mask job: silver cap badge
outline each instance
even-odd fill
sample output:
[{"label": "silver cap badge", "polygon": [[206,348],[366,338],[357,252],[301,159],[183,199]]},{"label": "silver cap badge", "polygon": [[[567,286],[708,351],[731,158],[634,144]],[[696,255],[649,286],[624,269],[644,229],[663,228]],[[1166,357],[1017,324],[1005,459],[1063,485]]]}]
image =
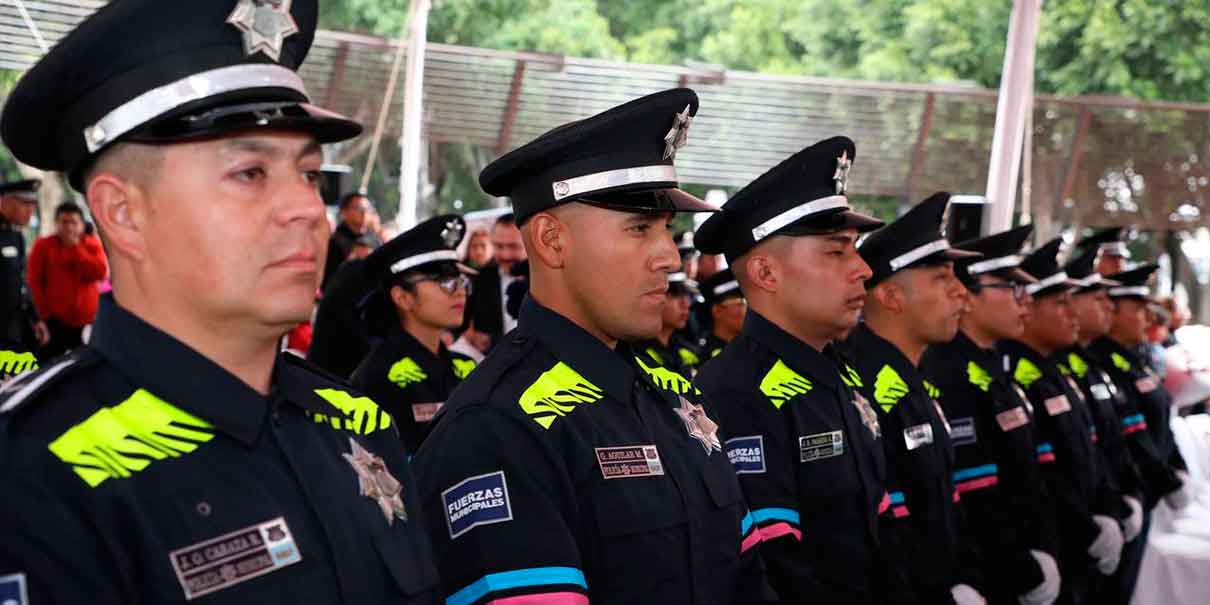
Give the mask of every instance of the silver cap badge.
[{"label": "silver cap badge", "polygon": [[847,190],[847,180],[852,161],[847,155],[846,149],[837,160],[837,167],[833,178],[836,183],[836,194],[841,195],[845,194]]},{"label": "silver cap badge", "polygon": [[407,522],[407,516],[402,496],[402,484],[391,475],[383,459],[371,453],[360,445],[356,440],[350,438],[351,449],[350,453],[342,454],[355,470],[359,480],[360,493],[375,501],[381,509],[389,526],[396,518]]},{"label": "silver cap badge", "polygon": [[663,139],[666,145],[663,155],[663,159],[674,159],[676,154],[687,142],[687,133],[694,117],[689,114],[691,106],[687,104],[682,112],[674,115],[674,123],[672,127]]},{"label": "silver cap badge", "polygon": [[685,397],[680,396],[680,407],[674,410],[684,422],[689,436],[700,441],[708,456],[713,451],[722,451],[721,444],[717,434],[718,425],[707,416],[702,406],[690,403]]},{"label": "silver cap badge", "polygon": [[226,20],[242,32],[246,55],[250,55],[261,52],[276,62],[280,60],[280,54],[286,38],[299,33],[299,27],[290,12],[292,0],[240,0]]},{"label": "silver cap badge", "polygon": [[446,247],[453,249],[462,241],[464,225],[459,221],[455,220],[451,220],[446,223],[441,233],[441,237]]}]

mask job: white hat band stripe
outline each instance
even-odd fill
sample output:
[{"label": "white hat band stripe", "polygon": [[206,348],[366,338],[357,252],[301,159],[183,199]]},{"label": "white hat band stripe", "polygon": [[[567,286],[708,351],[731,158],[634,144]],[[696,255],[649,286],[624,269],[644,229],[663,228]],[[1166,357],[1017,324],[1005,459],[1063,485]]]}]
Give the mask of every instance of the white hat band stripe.
[{"label": "white hat band stripe", "polygon": [[456,251],[452,250],[440,250],[404,258],[397,261],[390,266],[390,272],[393,274],[398,274],[412,268],[426,263],[438,261],[458,261],[458,255]]},{"label": "white hat band stripe", "polygon": [[716,297],[738,289],[739,285],[737,281],[728,281],[717,286],[713,289],[713,293]]},{"label": "white hat band stripe", "polygon": [[972,275],[976,275],[1008,268],[1014,268],[1020,265],[1022,258],[1020,255],[1012,255],[985,260],[970,264],[967,268],[967,272]]},{"label": "white hat band stripe", "polygon": [[687,281],[687,275],[683,272],[676,272],[668,274],[668,279],[669,283],[678,283]]},{"label": "white hat band stripe", "polygon": [[1066,282],[1069,278],[1065,272],[1061,271],[1038,281],[1038,282],[1026,285],[1026,291],[1031,295],[1046,288]]},{"label": "white hat band stripe", "polygon": [[839,208],[849,209],[848,198],[842,195],[835,195],[814,200],[800,205],[775,216],[751,230],[754,241],[758,242],[786,226],[804,217],[828,210]]},{"label": "white hat band stripe", "polygon": [[1124,287],[1117,287],[1111,288],[1107,291],[1110,297],[1136,296],[1147,297],[1150,293],[1149,287],[1143,286],[1126,286]]},{"label": "white hat band stripe", "polygon": [[896,271],[928,256],[935,253],[949,249],[951,244],[945,239],[940,239],[918,247],[890,260],[889,264],[892,271]]},{"label": "white hat band stripe", "polygon": [[648,183],[675,182],[679,180],[674,165],[655,165],[611,170],[558,181],[552,184],[554,199],[558,200],[621,186]]},{"label": "white hat band stripe", "polygon": [[168,112],[187,103],[213,96],[240,90],[256,88],[285,88],[297,91],[305,97],[307,93],[302,79],[297,73],[283,66],[274,64],[242,64],[215,69],[190,76],[177,81],[148,91],[114,109],[93,125],[84,130],[83,135],[89,152],[93,153],[131,131]]}]

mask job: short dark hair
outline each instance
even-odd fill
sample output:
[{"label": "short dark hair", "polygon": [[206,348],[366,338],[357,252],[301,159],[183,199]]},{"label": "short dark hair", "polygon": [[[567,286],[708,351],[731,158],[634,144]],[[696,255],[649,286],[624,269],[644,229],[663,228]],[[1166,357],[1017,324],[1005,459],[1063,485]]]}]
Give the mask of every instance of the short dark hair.
[{"label": "short dark hair", "polygon": [[349,207],[355,200],[363,198],[369,201],[368,195],[360,192],[351,192],[341,197],[339,203],[339,210],[343,211]]},{"label": "short dark hair", "polygon": [[84,213],[81,207],[76,203],[68,201],[60,204],[56,207],[54,214],[55,219],[58,219],[61,215],[71,213],[79,215],[83,220],[84,216]]},{"label": "short dark hair", "polygon": [[514,213],[508,213],[500,216],[495,220],[494,226],[499,226],[503,225],[508,226],[512,226],[516,225],[516,218]]}]

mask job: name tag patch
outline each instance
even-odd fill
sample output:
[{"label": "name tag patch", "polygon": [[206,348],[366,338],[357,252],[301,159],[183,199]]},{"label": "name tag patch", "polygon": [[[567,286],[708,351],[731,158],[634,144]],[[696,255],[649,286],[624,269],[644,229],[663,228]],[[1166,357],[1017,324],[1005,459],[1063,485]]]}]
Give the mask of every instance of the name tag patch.
[{"label": "name tag patch", "polygon": [[973,444],[977,442],[976,429],[974,419],[970,417],[954,418],[949,422],[950,428],[950,435],[954,445],[956,446]]},{"label": "name tag patch", "polygon": [[1020,406],[999,413],[995,416],[1002,431],[1007,432],[1011,431],[1026,425],[1029,419],[1025,410]]},{"label": "name tag patch", "polygon": [[1103,383],[1098,383],[1090,385],[1090,392],[1096,400],[1102,401],[1109,400],[1112,395],[1108,386]]},{"label": "name tag patch", "polygon": [[905,428],[903,433],[906,447],[908,451],[910,451],[926,445],[932,444],[934,440],[933,428],[931,424],[927,423],[917,425]]},{"label": "name tag patch", "polygon": [[29,605],[25,574],[18,573],[8,575],[0,576],[0,604]]},{"label": "name tag patch", "polygon": [[1045,400],[1044,405],[1049,415],[1054,416],[1069,412],[1071,409],[1070,403],[1064,395],[1058,395]]},{"label": "name tag patch", "polygon": [[595,452],[604,479],[656,476],[665,475],[656,445],[635,445],[614,447],[596,448]]},{"label": "name tag patch", "polygon": [[419,423],[426,423],[431,422],[438,412],[443,406],[444,402],[437,402],[433,403],[419,403],[411,405],[414,420]]},{"label": "name tag patch", "polygon": [[0,248],[0,255],[6,258],[16,258],[18,255],[18,251],[17,247],[13,246],[5,246],[2,248]]},{"label": "name tag patch", "polygon": [[1136,380],[1135,384],[1140,394],[1146,394],[1155,390],[1158,386],[1154,377],[1150,376],[1147,376]]},{"label": "name tag patch", "polygon": [[513,517],[505,477],[503,471],[495,472],[468,478],[442,492],[445,517],[451,540],[478,526],[510,521]]},{"label": "name tag patch", "polygon": [[725,441],[727,455],[737,474],[760,474],[766,472],[766,468],[763,450],[763,435],[736,437]]},{"label": "name tag patch", "polygon": [[172,566],[188,600],[221,590],[296,563],[302,560],[291,533],[283,517],[278,518],[173,551],[169,555]]},{"label": "name tag patch", "polygon": [[832,431],[799,437],[800,461],[804,463],[842,455],[844,451],[844,437],[842,431]]}]

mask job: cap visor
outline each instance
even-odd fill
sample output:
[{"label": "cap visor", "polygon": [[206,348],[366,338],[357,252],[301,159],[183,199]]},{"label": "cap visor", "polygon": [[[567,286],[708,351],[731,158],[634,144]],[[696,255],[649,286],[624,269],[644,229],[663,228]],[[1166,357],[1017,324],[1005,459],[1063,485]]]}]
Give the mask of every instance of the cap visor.
[{"label": "cap visor", "polygon": [[774,235],[800,236],[805,235],[825,235],[849,229],[856,229],[859,233],[863,233],[875,230],[884,226],[884,222],[873,217],[850,210],[841,209],[809,215],[777,231]]},{"label": "cap visor", "polygon": [[474,276],[479,274],[478,270],[458,261],[456,265],[458,269],[461,273]]},{"label": "cap visor", "polygon": [[340,114],[306,103],[276,102],[272,103],[248,103],[214,108],[206,111],[173,116],[155,121],[138,129],[125,137],[129,141],[152,144],[174,142],[219,137],[235,132],[261,130],[295,131],[311,134],[321,143],[334,143],[357,137],[362,133],[362,126]]},{"label": "cap visor", "polygon": [[662,190],[667,195],[676,211],[681,212],[704,212],[717,213],[722,209],[682,190],[674,188]]},{"label": "cap visor", "polygon": [[1004,272],[1005,277],[1016,282],[1029,284],[1030,283],[1036,283],[1038,280],[1027,272],[1022,269],[1015,267]]},{"label": "cap visor", "polygon": [[983,256],[983,254],[979,252],[971,251],[958,248],[949,248],[937,254],[948,260],[957,260],[979,258]]}]

